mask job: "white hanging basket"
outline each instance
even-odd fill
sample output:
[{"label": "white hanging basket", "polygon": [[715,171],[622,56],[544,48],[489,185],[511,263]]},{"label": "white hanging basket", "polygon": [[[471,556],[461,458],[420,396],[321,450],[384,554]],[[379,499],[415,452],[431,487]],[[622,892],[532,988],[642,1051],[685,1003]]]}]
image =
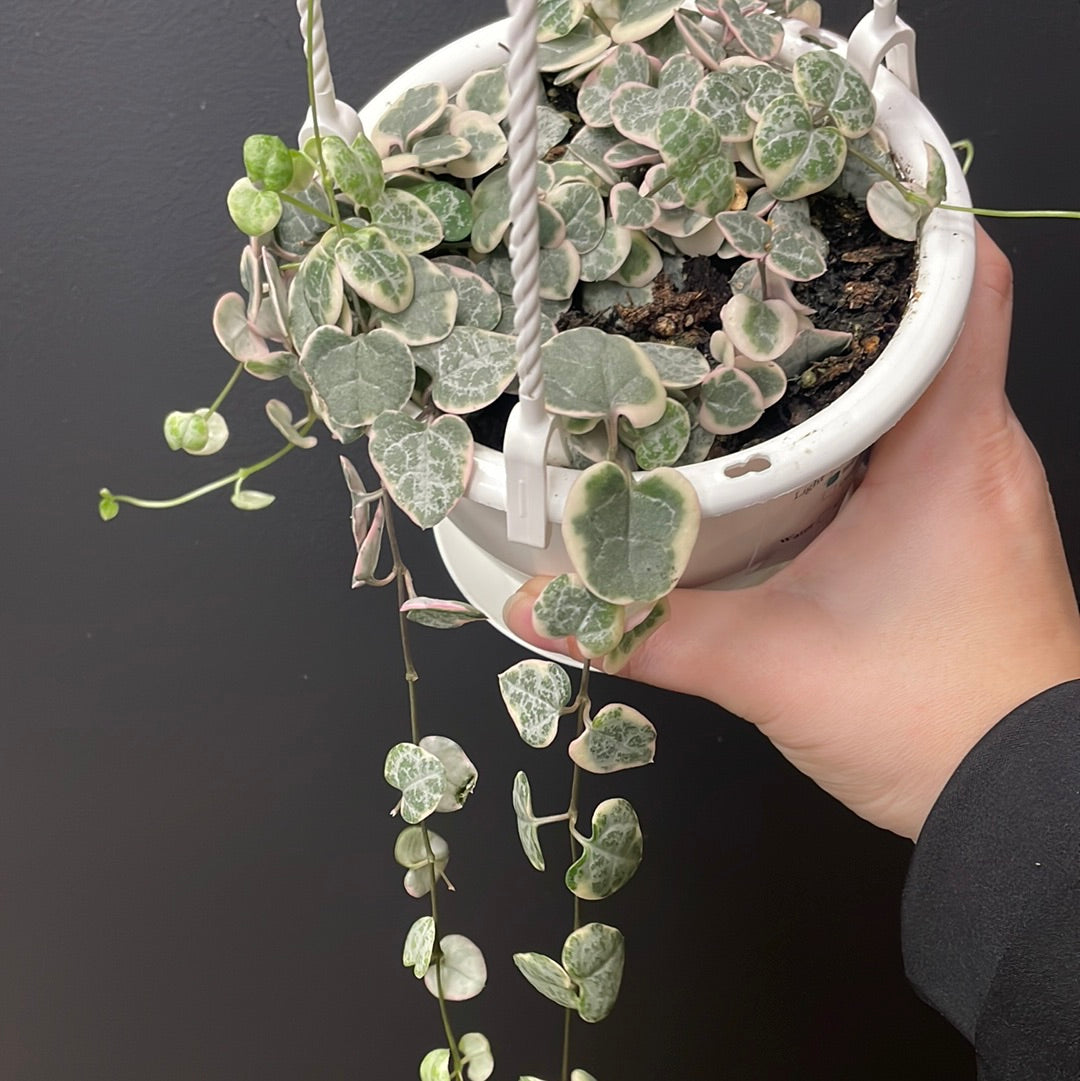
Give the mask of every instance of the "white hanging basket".
[{"label": "white hanging basket", "polygon": [[[802,424],[753,448],[681,469],[696,490],[703,511],[700,533],[682,585],[726,587],[749,583],[795,556],[830,522],[859,478],[861,455],[913,405],[943,365],[961,329],[974,274],[975,228],[971,215],[937,209],[925,224],[919,241],[915,290],[898,330],[871,368],[841,397]],[[478,446],[466,496],[435,534],[445,564],[465,596],[500,625],[503,602],[528,576],[571,571],[558,526],[577,472],[548,466],[547,516],[552,526],[547,547],[536,548],[506,539],[506,472],[504,454]],[[935,146],[947,165],[947,203],[971,205],[965,179],[946,136],[921,102],[896,75],[881,68],[874,83],[879,122],[903,171],[917,181],[925,179],[925,142]],[[454,92],[472,72],[505,63],[506,19],[458,39],[413,66],[376,95],[360,114],[369,130],[387,106],[412,85],[439,80]],[[781,59],[789,62],[812,47],[789,29]],[[832,34],[818,32],[844,53],[846,41]]]}]

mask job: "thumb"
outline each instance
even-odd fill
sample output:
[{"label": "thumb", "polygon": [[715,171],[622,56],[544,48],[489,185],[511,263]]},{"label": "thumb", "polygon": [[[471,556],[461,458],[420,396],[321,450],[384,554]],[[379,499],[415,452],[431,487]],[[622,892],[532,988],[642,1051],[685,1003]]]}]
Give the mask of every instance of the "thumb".
[{"label": "thumb", "polygon": [[[772,597],[768,584],[732,591],[677,589],[667,597],[671,610],[670,618],[639,646],[618,675],[669,690],[715,699],[719,688],[723,688],[724,703],[734,709],[745,698],[741,684],[755,675],[746,671],[746,665],[733,663],[739,658],[745,660],[754,648],[749,638],[762,642],[782,618],[780,610],[786,606],[784,597]],[[508,600],[502,616],[512,633],[535,647],[580,661],[581,655],[570,638],[550,639],[537,634],[531,616],[536,599],[550,578],[538,577],[529,580]],[[732,662],[730,668],[724,665],[725,656]]]}]

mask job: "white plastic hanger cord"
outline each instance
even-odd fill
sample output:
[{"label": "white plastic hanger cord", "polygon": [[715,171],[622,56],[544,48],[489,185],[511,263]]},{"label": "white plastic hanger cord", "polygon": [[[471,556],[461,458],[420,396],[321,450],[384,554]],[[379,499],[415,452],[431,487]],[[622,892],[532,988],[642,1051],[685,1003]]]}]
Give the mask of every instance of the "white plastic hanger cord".
[{"label": "white plastic hanger cord", "polygon": [[[312,15],[312,31],[311,35],[313,76],[317,101],[321,104],[324,99],[334,101],[334,86],[331,73],[320,0],[314,0]],[[301,35],[307,48],[308,10],[309,0],[297,0],[296,5],[300,20]],[[323,120],[323,111],[320,107],[318,119]]]},{"label": "white plastic hanger cord", "polygon": [[542,379],[540,361],[539,232],[536,183],[537,127],[536,54],[537,17],[534,0],[510,0],[508,84],[510,88],[509,123],[509,169],[511,230],[509,247],[514,284],[512,294],[515,307],[514,329],[517,340],[519,391],[522,400],[535,400],[541,397]]}]

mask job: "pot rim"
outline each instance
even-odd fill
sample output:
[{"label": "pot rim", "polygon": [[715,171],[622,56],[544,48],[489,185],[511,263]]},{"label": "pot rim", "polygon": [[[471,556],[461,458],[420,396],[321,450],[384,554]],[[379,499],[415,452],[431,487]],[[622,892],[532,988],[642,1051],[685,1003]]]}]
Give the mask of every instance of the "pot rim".
[{"label": "pot rim", "polygon": [[[918,244],[915,283],[911,299],[894,336],[870,368],[835,401],[798,426],[749,448],[701,463],[679,467],[698,493],[703,516],[719,516],[787,494],[855,459],[898,422],[929,385],[946,360],[962,328],[974,276],[976,227],[972,215],[938,208],[925,221]],[[895,76],[882,66],[877,73],[873,92],[878,101],[878,123],[889,136],[895,158],[908,175],[923,180],[926,170],[924,142],[933,145],[944,159],[947,174],[946,201],[954,205],[971,206],[965,176],[945,134],[921,101]],[[501,43],[510,22],[504,18],[463,36],[417,62],[377,93],[359,113],[366,130],[371,128],[388,105],[405,91],[421,82],[440,81],[454,92],[472,72],[506,62],[507,52]],[[466,497],[488,507],[505,511],[505,470],[503,453],[477,445]],[[548,466],[548,520],[560,523],[567,494],[580,472],[568,468]],[[797,35],[800,24],[788,24],[782,58],[788,62],[816,46]],[[847,40],[830,32],[814,31],[817,38],[827,40],[843,54]]]}]

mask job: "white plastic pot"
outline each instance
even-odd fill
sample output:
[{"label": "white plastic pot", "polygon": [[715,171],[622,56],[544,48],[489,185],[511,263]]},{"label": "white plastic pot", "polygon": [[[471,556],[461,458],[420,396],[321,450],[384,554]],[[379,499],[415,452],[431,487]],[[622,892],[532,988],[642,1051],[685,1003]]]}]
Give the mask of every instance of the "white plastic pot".
[{"label": "white plastic pot", "polygon": [[[703,514],[700,534],[682,585],[726,587],[747,584],[795,556],[830,522],[859,478],[862,454],[912,406],[943,365],[961,329],[974,273],[974,225],[970,214],[936,210],[921,231],[914,293],[898,330],[871,368],[840,398],[797,427],[745,451],[682,468],[698,494]],[[559,530],[566,497],[578,473],[569,469],[548,467],[549,542],[544,549],[510,542],[506,536],[506,486],[503,454],[478,446],[466,497],[435,533],[444,562],[464,595],[498,624],[505,599],[533,574],[557,574],[571,569]],[[948,140],[920,100],[895,76],[881,68],[875,82],[879,121],[904,172],[918,181],[925,178],[925,142],[934,145],[947,165],[947,203],[970,206],[966,182]],[[499,43],[506,30],[505,20],[460,38],[413,66],[373,98],[360,114],[368,130],[385,108],[410,86],[440,80],[453,92],[472,72],[506,62],[506,53]],[[789,29],[783,56],[789,62],[811,46]],[[843,51],[846,41],[833,35],[821,34]]]}]

